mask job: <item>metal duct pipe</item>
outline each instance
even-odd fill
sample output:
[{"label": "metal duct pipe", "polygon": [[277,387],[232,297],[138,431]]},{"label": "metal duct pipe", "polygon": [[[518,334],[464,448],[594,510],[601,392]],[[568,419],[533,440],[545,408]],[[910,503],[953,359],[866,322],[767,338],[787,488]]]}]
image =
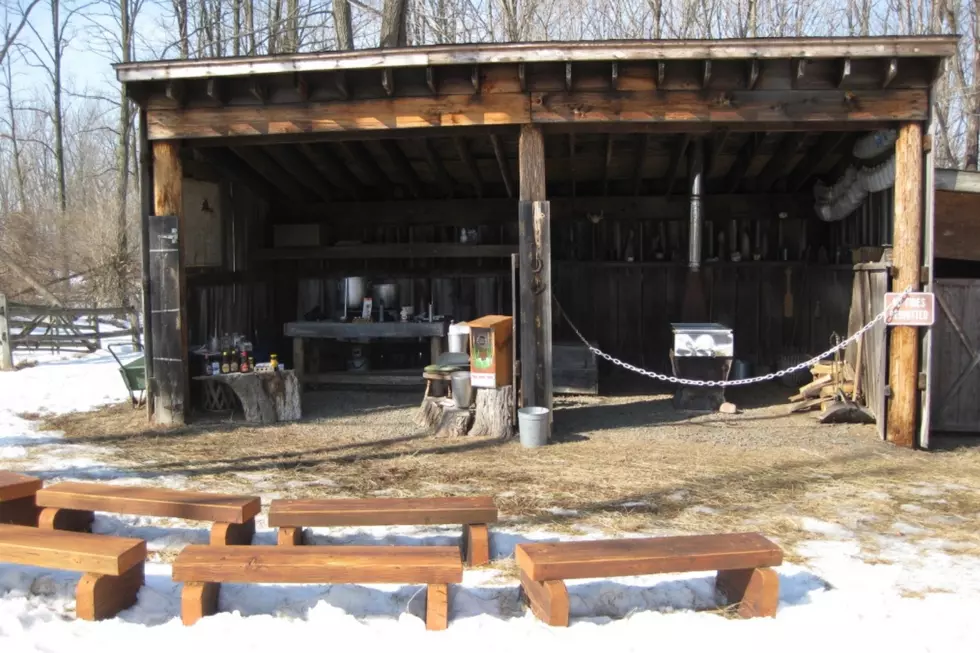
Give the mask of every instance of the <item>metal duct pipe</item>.
[{"label": "metal duct pipe", "polygon": [[701,198],[703,187],[704,157],[702,140],[694,139],[691,143],[688,158],[689,168],[690,200],[689,253],[689,266],[691,270],[696,271],[700,269],[702,254],[702,235],[703,219]]}]

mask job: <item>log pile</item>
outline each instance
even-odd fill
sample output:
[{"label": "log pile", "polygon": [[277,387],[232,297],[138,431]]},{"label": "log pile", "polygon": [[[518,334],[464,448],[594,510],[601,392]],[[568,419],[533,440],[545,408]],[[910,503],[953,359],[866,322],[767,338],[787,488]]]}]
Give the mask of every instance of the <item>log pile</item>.
[{"label": "log pile", "polygon": [[822,361],[810,368],[812,381],[800,387],[799,392],[789,398],[791,413],[798,413],[807,412],[818,409],[825,409],[842,393],[848,397],[853,396],[855,375],[854,371],[848,363],[841,361]]}]

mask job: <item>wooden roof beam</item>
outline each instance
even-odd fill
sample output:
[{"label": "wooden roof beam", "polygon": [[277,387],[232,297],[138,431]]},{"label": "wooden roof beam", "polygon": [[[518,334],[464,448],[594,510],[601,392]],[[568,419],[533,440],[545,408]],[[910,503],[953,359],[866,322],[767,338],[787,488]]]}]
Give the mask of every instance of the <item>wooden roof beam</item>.
[{"label": "wooden roof beam", "polygon": [[186,83],[182,80],[171,80],[166,83],[165,92],[166,97],[174,103],[175,103],[178,108],[184,107],[186,103]]},{"label": "wooden roof beam", "polygon": [[371,193],[379,195],[384,198],[391,198],[391,183],[387,176],[368,151],[362,142],[352,141],[341,141],[340,146],[344,151],[355,163],[367,179],[368,184],[372,186]]},{"label": "wooden roof beam", "polygon": [[438,85],[437,74],[435,68],[431,66],[426,66],[425,71],[426,83],[429,90],[432,95],[438,95]]},{"label": "wooden roof beam", "polygon": [[428,165],[434,177],[442,189],[446,197],[452,198],[454,195],[454,185],[453,181],[441,159],[432,144],[431,139],[423,138],[418,141]]},{"label": "wooden roof beam", "polygon": [[791,171],[789,164],[805,134],[798,132],[790,132],[785,134],[775,152],[757,177],[755,183],[756,192],[767,191],[777,179],[787,175]]},{"label": "wooden roof beam", "polygon": [[643,134],[636,140],[636,145],[634,163],[633,192],[634,196],[638,195],[642,185],[643,177],[643,168],[646,162],[647,152],[649,148],[649,134]]},{"label": "wooden roof beam", "polygon": [[299,184],[271,158],[259,147],[231,147],[231,151],[285,195],[289,198],[296,200],[302,200],[310,195],[303,186]]},{"label": "wooden roof beam", "polygon": [[478,198],[482,198],[484,194],[484,185],[478,167],[467,142],[464,137],[454,137],[453,141],[458,155],[463,164],[466,169]]},{"label": "wooden roof beam", "polygon": [[395,91],[393,72],[392,68],[386,68],[382,70],[382,86],[387,96],[392,97]]},{"label": "wooden roof beam", "polygon": [[511,172],[508,160],[499,136],[495,134],[491,134],[489,138],[492,146],[505,187],[509,199],[515,197],[515,186],[513,176]]},{"label": "wooden roof beam", "polygon": [[333,201],[333,196],[329,189],[327,181],[311,169],[310,165],[288,145],[278,145],[274,146],[267,146],[266,150],[273,159],[296,180],[322,199],[327,202]]},{"label": "wooden roof beam", "polygon": [[305,102],[309,101],[310,93],[310,87],[308,79],[303,73],[294,73],[293,84],[300,102]]},{"label": "wooden roof beam", "polygon": [[898,69],[898,58],[891,58],[886,65],[885,75],[882,87],[886,88],[890,85],[897,75]]},{"label": "wooden roof beam", "polygon": [[682,134],[678,139],[674,149],[672,153],[668,171],[667,187],[665,193],[665,195],[668,199],[671,195],[677,178],[687,149],[690,143],[691,138],[690,134]]},{"label": "wooden roof beam", "polygon": [[206,94],[212,102],[219,106],[223,106],[225,103],[225,97],[223,80],[219,78],[212,78],[207,81],[206,90]]},{"label": "wooden roof beam", "polygon": [[749,133],[747,142],[739,149],[737,157],[724,182],[724,191],[728,193],[735,193],[747,169],[751,164],[756,152],[758,146],[757,135]]},{"label": "wooden roof beam", "polygon": [[223,172],[233,181],[242,185],[265,199],[271,199],[275,196],[283,195],[280,191],[241,159],[222,148],[200,148],[195,151],[206,161]]},{"label": "wooden roof beam", "polygon": [[263,80],[254,77],[249,80],[249,93],[263,105],[267,103],[268,99],[268,92],[266,84]]},{"label": "wooden roof beam", "polygon": [[333,185],[345,191],[358,201],[365,199],[366,191],[362,182],[349,170],[348,166],[333,153],[326,144],[308,143],[300,143],[299,147],[302,152],[325,178],[330,179]]},{"label": "wooden roof beam", "polygon": [[710,157],[705,168],[704,173],[705,179],[711,178],[712,173],[716,170],[725,145],[730,134],[730,130],[724,129],[713,135],[712,146],[710,152]]},{"label": "wooden roof beam", "polygon": [[838,84],[838,88],[844,88],[851,76],[851,70],[852,66],[850,58],[844,58],[841,64],[841,72]]},{"label": "wooden roof beam", "polygon": [[409,189],[414,198],[421,198],[424,194],[424,188],[413,166],[396,141],[392,140],[381,140],[380,145],[397,171],[402,180]]},{"label": "wooden roof beam", "polygon": [[748,90],[754,90],[758,81],[760,73],[760,63],[758,59],[751,59],[748,64],[747,85]]},{"label": "wooden roof beam", "polygon": [[802,189],[809,178],[818,170],[824,167],[846,139],[847,134],[831,132],[823,135],[815,146],[808,150],[802,162],[790,176],[788,181],[787,190],[791,192],[797,192]]},{"label": "wooden roof beam", "polygon": [[349,99],[350,95],[346,77],[346,73],[342,70],[333,73],[333,84],[339,95],[344,100]]}]

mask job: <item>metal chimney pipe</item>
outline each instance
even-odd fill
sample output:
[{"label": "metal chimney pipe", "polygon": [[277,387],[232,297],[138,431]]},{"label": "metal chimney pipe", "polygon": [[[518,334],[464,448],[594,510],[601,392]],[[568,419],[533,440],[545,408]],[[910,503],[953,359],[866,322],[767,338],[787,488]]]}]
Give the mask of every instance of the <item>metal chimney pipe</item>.
[{"label": "metal chimney pipe", "polygon": [[688,155],[690,192],[689,260],[689,266],[692,271],[696,271],[700,269],[702,254],[702,236],[703,218],[701,198],[703,188],[704,156],[702,139],[692,139]]}]

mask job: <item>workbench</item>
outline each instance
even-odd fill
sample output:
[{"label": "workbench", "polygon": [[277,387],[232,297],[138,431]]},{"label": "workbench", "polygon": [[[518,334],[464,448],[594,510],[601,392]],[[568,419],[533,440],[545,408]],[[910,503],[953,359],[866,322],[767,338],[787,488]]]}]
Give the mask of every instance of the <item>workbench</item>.
[{"label": "workbench", "polygon": [[[293,366],[299,382],[326,382],[331,375],[327,374],[308,374],[305,369],[305,339],[325,339],[358,341],[363,340],[429,338],[431,358],[434,362],[442,352],[442,343],[448,332],[448,323],[444,320],[430,322],[402,322],[398,321],[376,322],[304,321],[285,323],[284,328],[284,336],[293,338]],[[342,374],[344,378],[352,377],[356,374]],[[413,381],[418,382],[417,371]]]}]

